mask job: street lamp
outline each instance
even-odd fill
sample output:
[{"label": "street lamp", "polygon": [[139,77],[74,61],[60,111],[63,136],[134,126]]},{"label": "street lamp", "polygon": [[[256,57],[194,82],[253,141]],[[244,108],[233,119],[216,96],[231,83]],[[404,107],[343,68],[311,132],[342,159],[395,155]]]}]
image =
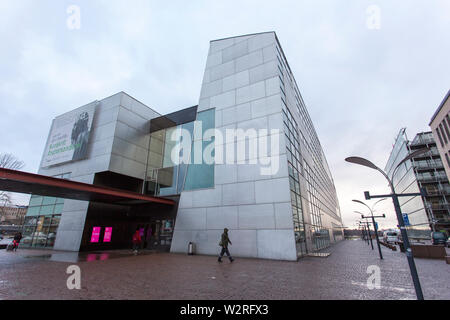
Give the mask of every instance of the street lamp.
[{"label": "street lamp", "polygon": [[[364,222],[366,223],[368,232],[368,244],[370,239],[370,243],[372,250],[374,249],[373,244],[373,243],[371,235],[370,226],[368,221]],[[363,219],[364,214],[358,211],[354,211],[355,213],[360,214],[361,214],[361,218]]]},{"label": "street lamp", "polygon": [[419,300],[423,300],[423,294],[420,283],[416,267],[410,246],[409,241],[404,222],[402,215],[400,206],[398,196],[395,192],[393,181],[394,176],[396,171],[400,166],[402,164],[414,157],[418,156],[420,154],[430,151],[430,148],[422,148],[411,153],[399,162],[392,172],[392,177],[390,178],[385,172],[370,161],[361,157],[349,157],[344,160],[351,163],[357,164],[371,168],[376,170],[383,174],[383,175],[387,180],[389,184],[391,191],[390,197],[392,197],[394,206],[403,240],[406,251],[406,254],[410,270],[416,293],[417,299]]},{"label": "street lamp", "polygon": [[[351,201],[356,202],[362,204],[368,208],[371,214],[372,221],[374,226],[376,240],[379,253],[380,259],[383,259],[380,243],[379,244],[378,232],[377,223],[376,225],[374,214],[373,216],[373,211],[376,204],[382,201],[386,200],[386,198],[384,198],[379,200],[373,204],[372,208],[371,208],[365,203],[361,201],[357,200],[353,200]],[[361,216],[364,217],[364,216],[365,215]]]},{"label": "street lamp", "polygon": [[367,233],[366,224],[364,222],[358,221],[360,229],[362,226],[362,238],[363,240],[367,240],[367,245],[369,245],[369,239],[368,235],[366,238]]}]

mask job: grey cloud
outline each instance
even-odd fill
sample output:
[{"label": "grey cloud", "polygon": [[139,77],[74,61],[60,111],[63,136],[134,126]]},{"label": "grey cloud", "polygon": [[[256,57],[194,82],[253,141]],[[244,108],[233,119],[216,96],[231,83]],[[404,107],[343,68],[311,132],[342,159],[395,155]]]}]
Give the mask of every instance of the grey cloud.
[{"label": "grey cloud", "polygon": [[[306,103],[333,174],[345,224],[350,224],[358,217],[351,211],[359,209],[350,200],[356,197],[361,198],[363,190],[386,191],[384,180],[374,172],[345,163],[344,158],[351,155],[367,156],[383,168],[398,130],[406,125],[409,135],[428,129],[428,121],[450,86],[450,62],[447,56],[450,51],[450,42],[448,37],[450,8],[449,1],[427,1],[411,0],[407,2],[353,0],[291,1],[128,1],[43,1],[1,1],[0,8],[5,18],[0,21],[0,36],[3,40],[0,52],[0,70],[3,78],[0,84],[0,101],[3,115],[0,119],[1,152],[11,152],[26,162],[25,170],[36,172],[52,118],[59,114],[96,99],[100,99],[122,90],[162,113],[197,104],[210,40],[241,34],[272,30],[276,31]],[[381,8],[381,29],[377,31],[366,29],[366,8],[373,3]],[[81,7],[81,29],[71,31],[66,28],[67,8],[71,3]],[[394,211],[388,203],[385,211]]]}]

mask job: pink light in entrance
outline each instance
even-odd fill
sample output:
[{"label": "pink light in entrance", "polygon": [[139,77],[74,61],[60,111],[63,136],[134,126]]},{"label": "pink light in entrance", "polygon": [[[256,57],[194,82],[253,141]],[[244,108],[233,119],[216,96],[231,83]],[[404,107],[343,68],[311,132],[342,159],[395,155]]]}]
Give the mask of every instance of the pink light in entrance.
[{"label": "pink light in entrance", "polygon": [[106,227],[105,230],[103,242],[111,242],[112,232],[112,227]]},{"label": "pink light in entrance", "polygon": [[91,241],[89,242],[94,243],[98,243],[99,241],[100,234],[101,230],[101,227],[93,227],[92,235],[91,236]]}]

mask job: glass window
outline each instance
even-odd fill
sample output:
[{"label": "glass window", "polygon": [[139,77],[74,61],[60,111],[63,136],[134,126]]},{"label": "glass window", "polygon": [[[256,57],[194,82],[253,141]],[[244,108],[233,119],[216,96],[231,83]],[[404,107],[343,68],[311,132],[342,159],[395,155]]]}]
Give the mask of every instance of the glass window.
[{"label": "glass window", "polygon": [[56,198],[52,197],[44,197],[42,204],[43,205],[52,205],[56,203]]},{"label": "glass window", "polygon": [[204,188],[210,188],[214,186],[214,165],[200,164],[189,164],[184,190],[192,190]]},{"label": "glass window", "polygon": [[444,119],[442,122],[447,136],[448,138],[449,140],[450,138],[450,133],[448,128],[447,123]]},{"label": "glass window", "polygon": [[29,207],[27,211],[27,216],[34,216],[39,215],[40,209],[42,207],[38,206],[36,207]]},{"label": "glass window", "polygon": [[[447,125],[450,126],[450,119],[448,113],[445,118],[446,118]],[[432,136],[431,135],[430,140],[432,140]]]},{"label": "glass window", "polygon": [[21,245],[26,246],[31,246],[32,242],[33,235],[35,231],[36,227],[34,226],[25,226],[23,229],[23,238],[21,241]]},{"label": "glass window", "polygon": [[151,133],[150,138],[150,147],[148,163],[149,168],[159,168],[163,167],[163,158],[164,146],[165,134],[166,130],[164,129]]},{"label": "glass window", "polygon": [[441,147],[444,147],[444,141],[442,141],[442,137],[440,131],[439,133],[439,128],[436,128],[436,132],[439,139],[440,144],[441,142]]},{"label": "glass window", "polygon": [[32,206],[40,206],[42,203],[43,197],[39,196],[32,195],[29,204],[30,208]]},{"label": "glass window", "polygon": [[172,167],[175,165],[174,161],[179,162],[179,160],[177,159],[172,159],[172,152],[178,143],[176,140],[172,140],[172,136],[173,138],[177,131],[178,132],[178,136],[181,131],[180,127],[178,126],[179,127],[174,127],[166,129],[166,137],[164,145],[163,166],[165,168]]},{"label": "glass window", "polygon": [[36,228],[36,232],[34,233],[33,242],[33,246],[36,247],[45,247],[47,240],[48,233],[49,229],[49,226],[45,226],[45,225],[40,228]]},{"label": "glass window", "polygon": [[446,153],[445,155],[448,166],[450,167],[450,160],[448,154]]},{"label": "glass window", "polygon": [[442,136],[446,145],[448,143],[448,141],[443,129],[442,123],[438,125],[440,126],[439,127],[442,134]]},{"label": "glass window", "polygon": [[46,225],[50,225],[52,217],[50,216],[46,216],[45,215],[43,224]]},{"label": "glass window", "polygon": [[[186,179],[184,189],[187,190],[192,190],[206,188],[210,188],[214,186],[214,164],[207,164],[204,163],[200,164],[191,164],[188,166]],[[202,131],[201,133],[202,137],[206,130],[215,128],[215,109],[211,109],[197,113],[197,121],[202,122]],[[202,155],[205,149],[211,142],[204,141],[202,144]],[[191,147],[194,148],[194,143]]]},{"label": "glass window", "polygon": [[24,221],[24,225],[31,225],[35,226],[37,223],[37,219],[39,218],[35,216],[29,217],[31,216],[26,216],[28,217],[25,217]]},{"label": "glass window", "polygon": [[49,205],[51,206],[44,206],[40,207],[40,214],[42,215],[46,215],[53,214],[54,209],[54,205]]},{"label": "glass window", "polygon": [[62,175],[62,178],[65,179],[70,179],[70,177],[71,173],[66,173]]},{"label": "glass window", "polygon": [[43,224],[44,218],[43,216],[42,216],[38,218],[38,219],[36,228],[32,235],[32,241],[31,245],[34,247],[40,247],[45,246],[46,238],[47,236],[45,232],[47,227],[44,228]]},{"label": "glass window", "polygon": [[59,224],[61,217],[60,215],[54,215],[52,218],[51,224],[52,226],[56,226],[56,228]]},{"label": "glass window", "polygon": [[63,203],[61,204],[56,204],[54,208],[54,212],[52,213],[59,214],[57,213],[62,213],[64,205]]},{"label": "glass window", "polygon": [[56,237],[57,230],[57,226],[51,226],[48,231],[46,239],[46,247],[53,247]]},{"label": "glass window", "polygon": [[175,167],[166,168],[162,168],[158,170],[157,179],[157,187],[159,191],[158,195],[171,195],[176,194],[176,188],[178,173],[178,166],[173,166]]}]

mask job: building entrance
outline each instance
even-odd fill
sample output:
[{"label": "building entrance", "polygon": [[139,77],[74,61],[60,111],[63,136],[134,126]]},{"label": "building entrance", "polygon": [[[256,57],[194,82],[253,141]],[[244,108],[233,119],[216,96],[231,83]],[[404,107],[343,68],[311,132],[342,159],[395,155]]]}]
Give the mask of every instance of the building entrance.
[{"label": "building entrance", "polygon": [[172,242],[173,233],[174,219],[166,218],[168,219],[151,219],[151,220],[147,227],[146,234],[145,248],[160,251],[170,251],[170,247]]},{"label": "building entrance", "polygon": [[141,240],[140,250],[146,249],[165,252],[170,251],[176,215],[176,206],[166,206],[147,204],[140,206],[125,206],[109,205],[94,203],[90,203],[85,223],[80,251],[88,251],[118,249],[132,249],[133,244],[132,241],[133,235],[138,229],[141,236]]}]

